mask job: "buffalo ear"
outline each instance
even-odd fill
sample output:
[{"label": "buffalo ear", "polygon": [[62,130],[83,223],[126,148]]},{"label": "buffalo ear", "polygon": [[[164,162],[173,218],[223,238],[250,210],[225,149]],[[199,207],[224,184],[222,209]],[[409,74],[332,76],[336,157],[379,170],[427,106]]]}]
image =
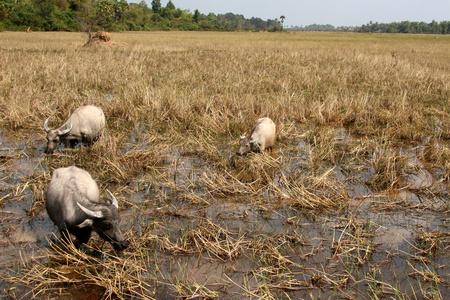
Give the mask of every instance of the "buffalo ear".
[{"label": "buffalo ear", "polygon": [[87,219],[78,225],[77,226],[78,228],[91,227],[93,223],[93,220],[91,219]]}]

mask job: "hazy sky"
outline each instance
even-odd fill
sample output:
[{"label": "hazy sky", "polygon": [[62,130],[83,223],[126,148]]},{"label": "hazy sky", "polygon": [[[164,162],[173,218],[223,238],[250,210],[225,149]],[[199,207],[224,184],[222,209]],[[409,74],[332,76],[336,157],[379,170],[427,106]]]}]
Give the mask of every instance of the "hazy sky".
[{"label": "hazy sky", "polygon": [[[194,0],[171,0],[177,8],[188,9],[193,12],[197,9],[204,14],[212,12],[216,14],[231,12],[235,14],[242,14],[245,18],[258,17],[264,20],[279,18],[282,14],[286,17],[284,25],[289,26],[293,25],[328,24],[336,26],[358,26],[366,24],[370,21],[384,23],[406,21],[423,21],[428,23],[434,20],[439,21],[450,20],[450,0],[308,0]],[[161,0],[163,7],[167,4],[168,0]],[[151,0],[146,1],[151,7]]]}]

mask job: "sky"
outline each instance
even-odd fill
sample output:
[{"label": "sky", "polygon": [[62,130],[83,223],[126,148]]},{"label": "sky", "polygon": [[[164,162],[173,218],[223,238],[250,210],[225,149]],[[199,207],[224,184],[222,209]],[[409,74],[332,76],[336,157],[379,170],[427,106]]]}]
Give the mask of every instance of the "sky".
[{"label": "sky", "polygon": [[[242,15],[246,18],[257,17],[265,20],[279,18],[282,14],[285,18],[284,27],[303,26],[314,24],[330,24],[334,26],[360,26],[372,22],[385,23],[407,21],[423,21],[429,24],[432,20],[441,21],[450,21],[450,0],[171,0],[175,7],[194,12],[196,8],[201,13],[206,15],[211,12],[215,14],[222,14],[230,12]],[[166,6],[168,0],[161,0],[162,6]],[[150,8],[152,0],[146,0]]]}]

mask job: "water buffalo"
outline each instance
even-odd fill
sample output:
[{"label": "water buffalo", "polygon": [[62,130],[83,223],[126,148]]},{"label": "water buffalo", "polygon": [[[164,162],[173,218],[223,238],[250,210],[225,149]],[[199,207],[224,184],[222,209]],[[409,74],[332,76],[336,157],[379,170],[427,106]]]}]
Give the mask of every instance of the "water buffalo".
[{"label": "water buffalo", "polygon": [[48,122],[51,116],[46,119],[44,123],[44,129],[46,130],[48,143],[45,152],[47,154],[53,153],[60,143],[62,141],[73,146],[77,142],[84,142],[91,145],[101,135],[106,123],[105,116],[102,109],[93,105],[87,105],[77,108],[63,125],[56,129],[50,129],[48,126]]},{"label": "water buffalo", "polygon": [[124,237],[119,227],[120,218],[118,210],[118,203],[115,197],[107,190],[112,199],[105,203],[100,202],[98,186],[91,176],[88,172],[75,166],[56,169],[53,173],[49,186],[46,193],[46,209],[49,216],[61,232],[63,238],[69,239],[69,233],[73,234],[76,238],[74,242],[75,246],[79,247],[83,243],[87,243],[91,235],[92,230],[98,233],[100,237],[109,242],[117,250],[123,250],[127,248],[129,243]]},{"label": "water buffalo", "polygon": [[259,152],[267,150],[272,149],[275,143],[276,137],[276,127],[273,121],[270,118],[267,117],[258,119],[256,124],[253,129],[249,137],[241,136],[240,147],[236,154],[240,156],[248,154],[250,152]]}]

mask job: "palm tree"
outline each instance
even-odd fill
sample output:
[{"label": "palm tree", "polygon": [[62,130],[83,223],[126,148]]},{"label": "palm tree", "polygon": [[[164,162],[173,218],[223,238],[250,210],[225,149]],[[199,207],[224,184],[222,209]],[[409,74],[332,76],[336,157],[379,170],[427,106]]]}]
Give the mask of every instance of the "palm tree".
[{"label": "palm tree", "polygon": [[283,30],[283,25],[285,17],[283,14],[281,17],[280,15],[281,22],[281,26],[282,28],[281,29]]}]

